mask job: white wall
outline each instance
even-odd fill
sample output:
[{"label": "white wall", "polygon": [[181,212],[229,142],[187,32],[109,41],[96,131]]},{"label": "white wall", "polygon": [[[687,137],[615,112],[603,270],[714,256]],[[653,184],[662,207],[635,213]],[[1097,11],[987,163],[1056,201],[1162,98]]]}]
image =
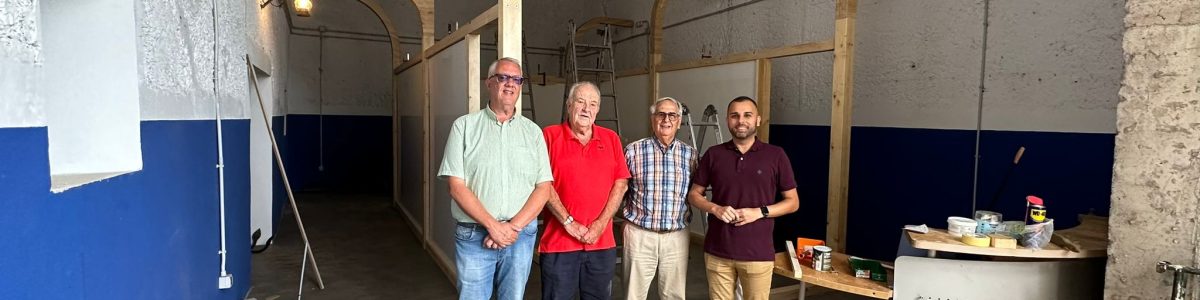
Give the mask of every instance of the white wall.
[{"label": "white wall", "polygon": [[[264,119],[262,112],[264,108],[269,117],[275,109],[273,100],[273,79],[266,73],[256,67],[255,72],[257,83],[251,82],[248,99],[251,109],[249,113],[250,125],[250,143],[249,147],[250,165],[250,232],[261,230],[261,235],[257,245],[264,245],[274,235],[273,224],[274,184],[273,176],[276,172],[274,168],[275,159],[270,137],[265,133],[270,132],[267,126],[274,126],[271,119]],[[260,95],[264,101],[259,102]],[[259,85],[256,90],[255,84]]]},{"label": "white wall", "polygon": [[[216,70],[217,86],[222,111],[221,118],[246,119],[249,105],[245,100],[247,93],[247,73],[244,56],[248,52],[247,25],[266,26],[271,24],[248,24],[246,14],[252,6],[256,11],[259,7],[251,1],[220,0],[217,7],[218,20],[214,27],[211,2],[143,2],[139,4],[139,49],[140,69],[141,116],[142,120],[201,120],[214,118],[214,67]],[[278,8],[270,7],[257,12],[275,14],[282,17]],[[214,49],[214,36],[218,42]],[[277,17],[276,22],[284,21]]]},{"label": "white wall", "polygon": [[[718,140],[713,131],[718,129],[709,127],[703,139],[697,139],[704,142],[697,147],[701,154],[709,147],[727,141],[730,136],[724,124],[728,102],[739,96],[757,97],[757,64],[753,61],[739,63],[667,72],[660,74],[660,97],[672,97],[686,105],[692,115],[692,121],[700,123],[707,105],[713,105],[717,110],[717,122],[721,124],[721,133],[725,140]],[[692,143],[692,138],[688,126],[682,126],[677,134],[681,141]],[[701,128],[697,127],[697,135]]]},{"label": "white wall", "polygon": [[436,174],[442,160],[446,143],[454,120],[467,113],[467,82],[461,79],[467,77],[467,46],[465,42],[459,42],[443,51],[427,61],[430,70],[429,94],[433,119],[432,135],[433,139],[430,169],[426,171],[431,179],[429,188],[431,189],[429,231],[433,241],[433,246],[448,259],[447,265],[454,266],[455,221],[450,214],[452,199],[449,194],[448,183],[444,180],[437,179]]},{"label": "white wall", "polygon": [[[289,63],[292,68],[286,85],[288,92],[286,111],[290,114],[314,114],[368,116],[390,116],[392,112],[393,89],[391,81],[392,73],[391,46],[387,40],[387,32],[382,22],[368,7],[356,1],[328,1],[314,4],[312,17],[294,17],[293,21],[298,30],[289,37],[291,41]],[[420,40],[411,38],[421,36],[417,12],[410,0],[399,1],[377,1],[396,27],[399,35],[410,38],[402,38],[401,53],[418,53]],[[310,35],[321,35],[320,26],[326,29],[325,38]]]},{"label": "white wall", "polygon": [[[993,21],[988,29],[983,128],[997,130],[1085,132],[1114,132],[1116,93],[1122,61],[1120,57],[1121,1],[1075,1],[1044,3],[1038,1],[992,2],[987,18]],[[980,79],[983,57],[984,1],[950,2],[899,0],[859,1],[856,34],[854,109],[856,126],[974,130],[979,123]],[[663,62],[667,64],[752,50],[830,39],[833,32],[833,0],[791,0],[729,1],[679,0],[667,2],[663,46]],[[821,53],[772,60],[772,116],[774,124],[828,125],[830,115],[832,53]],[[607,10],[590,10],[594,16],[606,12],[609,16],[642,21],[649,19],[653,1],[606,1]],[[618,69],[645,67],[645,35],[617,44]],[[617,39],[643,33],[645,28],[618,31]],[[729,11],[691,20],[715,11],[745,4]],[[582,10],[596,4],[574,4]]]},{"label": "white wall", "polygon": [[294,114],[364,115],[390,116],[392,102],[390,44],[380,42],[326,38],[322,44],[321,38],[292,35],[291,40],[294,47],[289,57],[293,72],[289,84],[288,112]]},{"label": "white wall", "polygon": [[394,199],[405,214],[412,225],[419,230],[423,230],[424,215],[423,186],[424,182],[422,177],[424,157],[423,137],[424,123],[424,68],[426,64],[422,62],[404,71],[396,76],[397,88],[397,101],[400,123],[399,146],[400,156],[399,161],[400,183],[396,188],[400,189],[400,195],[398,199]]},{"label": "white wall", "polygon": [[[59,191],[118,174],[142,169],[140,134],[136,39],[134,20],[134,4],[124,1],[91,1],[85,4],[58,0],[50,0],[42,2],[43,46],[42,85],[41,95],[46,103],[51,181],[51,190]],[[82,176],[82,174],[104,174]]]},{"label": "white wall", "polygon": [[30,127],[45,125],[45,102],[39,95],[41,80],[42,45],[39,22],[39,4],[37,0],[6,1],[5,11],[0,11],[0,16],[11,22],[0,23],[0,39],[0,99],[4,99],[0,104],[0,127]]}]

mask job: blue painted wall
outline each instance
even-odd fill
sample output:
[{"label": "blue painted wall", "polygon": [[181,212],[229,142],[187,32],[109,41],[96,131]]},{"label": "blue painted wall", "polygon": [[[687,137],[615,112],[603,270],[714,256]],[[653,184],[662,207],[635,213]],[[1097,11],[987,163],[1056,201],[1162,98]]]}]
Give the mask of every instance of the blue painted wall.
[{"label": "blue painted wall", "polygon": [[250,272],[249,249],[249,213],[248,120],[227,120],[223,122],[226,171],[227,240],[229,252],[227,266],[235,280],[233,289],[219,290],[216,283],[220,268],[219,245],[219,207],[217,192],[215,123],[211,120],[191,121],[146,121],[141,124],[143,170],[54,194],[49,193],[49,172],[46,128],[1,128],[0,133],[0,230],[0,271],[0,299],[241,299],[249,287]]},{"label": "blue painted wall", "polygon": [[[974,169],[975,131],[872,127],[854,127],[852,131],[847,236],[847,252],[853,255],[889,260],[894,259],[903,224],[925,224],[944,229],[947,216],[971,216]],[[1056,228],[1077,226],[1076,214],[1091,212],[1108,216],[1114,134],[989,131],[982,131],[980,140],[979,205],[983,210],[996,191],[1019,146],[1028,148],[1020,164],[1014,170],[996,208],[1010,219],[1022,219],[1025,195],[1036,194],[1046,199],[1051,217],[1056,218]],[[780,218],[776,226],[776,240],[801,237],[825,238],[829,132],[829,126],[771,125],[772,143],[783,147],[792,161],[799,185],[800,209],[797,213]]]},{"label": "blue painted wall", "polygon": [[[353,116],[292,114],[287,116],[288,128],[286,165],[293,188],[299,190],[326,190],[343,192],[391,195],[392,191],[391,116]],[[324,138],[321,142],[322,131]]]}]

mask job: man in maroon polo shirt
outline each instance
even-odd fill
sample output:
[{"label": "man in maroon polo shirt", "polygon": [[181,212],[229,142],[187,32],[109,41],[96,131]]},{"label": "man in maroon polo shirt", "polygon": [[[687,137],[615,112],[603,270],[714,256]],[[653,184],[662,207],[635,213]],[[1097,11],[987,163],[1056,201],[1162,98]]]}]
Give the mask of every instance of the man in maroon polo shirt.
[{"label": "man in maroon polo shirt", "polygon": [[554,217],[547,217],[546,228],[539,244],[543,299],[575,299],[577,293],[581,299],[611,299],[611,280],[615,273],[616,246],[612,231],[612,219],[622,202],[630,174],[619,137],[614,131],[595,125],[601,101],[597,87],[586,80],[570,87],[567,102],[567,123],[546,127],[543,132],[548,148],[554,189],[546,208]]},{"label": "man in maroon polo shirt", "polygon": [[[798,210],[797,186],[789,159],[782,148],[758,141],[756,137],[756,128],[761,122],[754,99],[743,96],[731,101],[727,107],[727,125],[733,137],[731,141],[710,147],[700,160],[688,194],[689,203],[709,213],[704,246],[706,268],[711,299],[733,299],[736,282],[741,282],[744,299],[768,299],[774,262],[773,229],[773,218]],[[704,192],[708,186],[712,186],[712,199],[705,199]]]}]

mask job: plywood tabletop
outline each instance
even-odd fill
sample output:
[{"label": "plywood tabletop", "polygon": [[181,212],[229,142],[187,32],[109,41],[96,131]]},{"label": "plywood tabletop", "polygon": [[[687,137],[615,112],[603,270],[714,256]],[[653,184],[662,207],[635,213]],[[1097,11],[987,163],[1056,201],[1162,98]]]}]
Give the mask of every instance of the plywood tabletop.
[{"label": "plywood tabletop", "polygon": [[774,273],[810,284],[858,295],[881,299],[888,299],[892,297],[893,293],[892,289],[888,287],[887,283],[875,281],[868,279],[855,277],[848,260],[849,256],[841,253],[832,253],[833,272],[820,272],[808,266],[801,265],[802,274],[800,278],[793,277],[794,273],[787,253],[776,253]]},{"label": "plywood tabletop", "polygon": [[[991,256],[1030,258],[1059,259],[1072,259],[1105,257],[1107,245],[1107,219],[1102,217],[1088,216],[1080,216],[1081,222],[1079,226],[1063,230],[1057,230],[1053,234],[1056,238],[1042,249],[1033,249],[1019,246],[1015,249],[1008,249],[972,246],[963,243],[943,229],[931,229],[926,234],[911,232],[906,233],[913,247],[919,249]],[[1068,249],[1058,244],[1065,239],[1075,246],[1067,246],[1075,249]]]}]

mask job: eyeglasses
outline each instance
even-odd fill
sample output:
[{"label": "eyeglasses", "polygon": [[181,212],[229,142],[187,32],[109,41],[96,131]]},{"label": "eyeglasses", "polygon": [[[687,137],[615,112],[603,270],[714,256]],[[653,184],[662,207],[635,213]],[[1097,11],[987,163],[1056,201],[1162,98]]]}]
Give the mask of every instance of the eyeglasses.
[{"label": "eyeglasses", "polygon": [[518,76],[513,76],[502,74],[496,74],[491,77],[496,79],[500,83],[511,82],[517,85],[522,85],[526,78]]},{"label": "eyeglasses", "polygon": [[660,112],[656,112],[655,114],[654,112],[654,117],[661,119],[674,120],[678,119],[681,116],[677,113],[671,112],[672,113]]}]

